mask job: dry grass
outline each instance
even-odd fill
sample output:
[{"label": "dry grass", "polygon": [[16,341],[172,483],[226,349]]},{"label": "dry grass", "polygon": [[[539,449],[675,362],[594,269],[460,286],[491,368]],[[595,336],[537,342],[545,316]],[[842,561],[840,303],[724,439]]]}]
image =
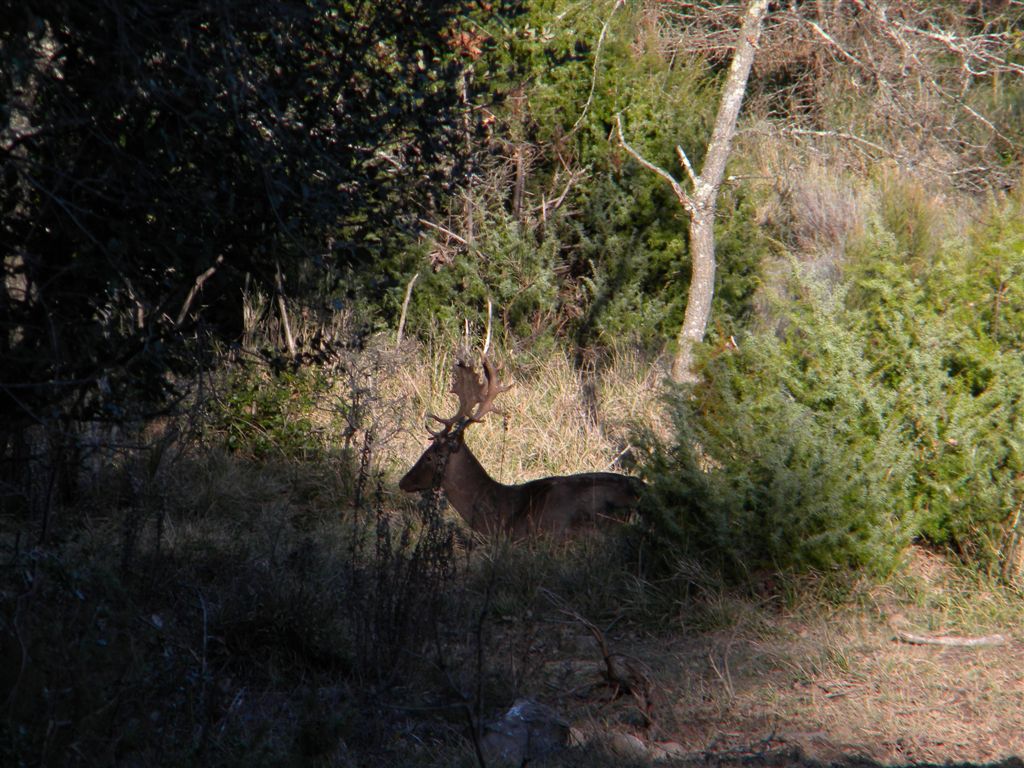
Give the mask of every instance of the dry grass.
[{"label": "dry grass", "polygon": [[[531,696],[555,705],[585,735],[633,733],[647,740],[675,741],[694,758],[709,753],[718,759],[791,749],[797,761],[866,758],[884,764],[957,761],[989,762],[1024,753],[1024,637],[1016,629],[1024,616],[1021,600],[966,575],[938,556],[916,549],[904,573],[887,586],[869,588],[837,605],[826,596],[791,584],[785,604],[730,594],[696,573],[685,574],[686,592],[643,582],[616,552],[590,542],[573,549],[480,551],[499,581],[470,587],[477,600],[488,590],[492,621],[485,642],[488,713],[507,707],[516,696]],[[515,387],[501,399],[505,417],[496,414],[469,432],[468,443],[492,475],[505,482],[520,482],[540,475],[611,468],[626,447],[631,424],[664,427],[657,376],[651,363],[624,352],[611,358],[596,378],[588,380],[563,353],[541,358],[494,355]],[[453,350],[410,346],[391,378],[379,383],[389,402],[404,402],[399,430],[380,456],[392,479],[417,458],[425,444],[425,413],[450,414],[455,404],[449,390]],[[611,691],[601,683],[602,660],[591,635],[546,596],[550,595],[604,627],[611,650],[637,660],[647,669],[657,691],[654,727],[646,730],[630,696],[610,701]],[[1010,637],[1009,645],[973,649],[911,645],[897,641],[896,627],[924,634],[981,635],[999,631]],[[419,765],[473,764],[472,754],[459,743],[417,751]],[[597,738],[588,749],[554,761],[560,765],[621,763]],[[455,654],[471,682],[475,641],[469,632]]]},{"label": "dry grass", "polygon": [[[655,425],[662,423],[659,376],[653,366],[633,352],[614,353],[596,380],[588,381],[565,352],[555,351],[542,359],[527,354],[514,357],[500,353],[491,355],[501,367],[503,379],[515,384],[498,402],[502,414],[496,413],[467,432],[467,443],[493,478],[512,484],[547,475],[602,470],[621,471],[621,460],[628,449],[630,431],[636,424]],[[384,385],[396,398],[410,404],[404,415],[402,442],[396,441],[385,460],[395,474],[412,465],[427,444],[427,413],[450,416],[458,405],[450,393],[451,371],[456,358],[453,344],[436,350],[410,345],[394,378]]]}]

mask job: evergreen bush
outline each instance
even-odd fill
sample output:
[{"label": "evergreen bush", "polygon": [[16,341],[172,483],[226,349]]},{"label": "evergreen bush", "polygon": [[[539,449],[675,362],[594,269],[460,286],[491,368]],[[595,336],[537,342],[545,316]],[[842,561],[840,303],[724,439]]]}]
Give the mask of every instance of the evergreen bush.
[{"label": "evergreen bush", "polygon": [[648,440],[649,458],[645,468],[652,487],[645,504],[646,517],[670,558],[697,559],[731,580],[751,578],[765,571],[830,571],[848,566],[884,575],[894,567],[913,530],[912,519],[904,512],[902,478],[911,453],[899,429],[885,420],[892,394],[872,379],[855,332],[844,323],[841,297],[811,289],[801,300],[785,308],[788,324],[780,339],[765,330],[746,337],[738,348],[705,359],[699,386],[674,390],[669,396],[675,430],[671,446]]},{"label": "evergreen bush", "polygon": [[257,365],[244,365],[228,373],[223,391],[210,402],[211,435],[219,435],[228,451],[259,458],[271,456],[294,458],[307,458],[322,452],[324,445],[322,432],[313,421],[317,403],[327,390],[327,382],[314,371],[269,371]]},{"label": "evergreen bush", "polygon": [[849,566],[886,574],[898,561],[901,550],[914,539],[951,549],[967,563],[1005,577],[1016,577],[1024,486],[1024,353],[1024,279],[1024,230],[1020,199],[994,206],[980,225],[960,241],[937,241],[918,190],[889,191],[860,239],[849,248],[838,288],[793,269],[785,299],[774,302],[772,317],[740,341],[740,349],[705,355],[701,383],[670,395],[675,431],[669,444],[649,439],[647,518],[665,555],[708,561],[733,578],[762,570],[825,570]]},{"label": "evergreen bush", "polygon": [[[495,114],[492,134],[481,147],[473,184],[452,205],[444,224],[466,243],[434,230],[435,242],[411,246],[390,264],[394,285],[389,302],[397,311],[412,273],[420,273],[407,320],[413,334],[436,325],[461,327],[464,318],[480,325],[488,298],[500,309],[513,335],[536,340],[540,334],[560,334],[586,346],[610,346],[628,340],[654,351],[679,333],[690,275],[687,217],[665,181],[630,161],[611,138],[615,115],[622,113],[631,142],[658,164],[681,175],[675,148],[681,145],[699,168],[718,101],[717,76],[703,63],[665,55],[640,14],[612,3],[588,5],[560,2],[535,4],[495,33],[495,43],[473,66],[473,72]],[[719,207],[718,258],[722,289],[715,300],[729,333],[749,315],[759,261],[766,251],[750,193],[736,188],[724,190]]]},{"label": "evergreen bush", "polygon": [[1024,292],[1024,229],[1020,200],[1009,200],[991,209],[980,224],[964,238],[924,251],[906,245],[919,241],[891,229],[893,216],[876,225],[853,255],[849,270],[852,283],[850,315],[860,328],[866,359],[895,395],[892,419],[904,422],[916,455],[910,480],[922,537],[986,568],[1005,564],[1005,544],[1024,495],[1024,427],[1021,390],[1024,379]]}]

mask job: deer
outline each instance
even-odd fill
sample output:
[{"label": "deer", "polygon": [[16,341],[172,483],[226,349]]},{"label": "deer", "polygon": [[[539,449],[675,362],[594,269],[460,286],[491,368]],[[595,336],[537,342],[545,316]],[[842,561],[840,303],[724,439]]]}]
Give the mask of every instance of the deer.
[{"label": "deer", "polygon": [[484,353],[481,360],[485,377],[481,380],[474,366],[461,360],[456,362],[451,392],[457,396],[460,405],[454,416],[445,419],[428,412],[428,417],[444,425],[439,431],[427,429],[432,443],[399,482],[400,489],[410,493],[442,489],[451,505],[472,530],[486,536],[505,535],[517,540],[537,535],[565,538],[583,531],[613,527],[626,521],[638,502],[643,483],[638,478],[611,472],[592,472],[563,476],[546,477],[519,484],[504,485],[490,476],[465,443],[465,431],[470,425],[481,422],[494,408],[495,398],[512,387],[500,382],[497,370]]}]

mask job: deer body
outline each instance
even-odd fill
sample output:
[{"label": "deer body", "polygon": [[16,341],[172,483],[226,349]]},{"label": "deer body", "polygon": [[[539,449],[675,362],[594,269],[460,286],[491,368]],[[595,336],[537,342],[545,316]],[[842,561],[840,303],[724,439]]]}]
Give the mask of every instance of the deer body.
[{"label": "deer body", "polygon": [[[606,472],[598,472],[540,478],[523,484],[503,485],[489,475],[464,442],[464,428],[481,418],[492,407],[494,397],[502,391],[493,368],[485,358],[483,362],[488,383],[482,385],[468,366],[457,367],[454,391],[463,403],[457,416],[448,420],[432,417],[447,425],[445,431],[434,433],[432,444],[398,484],[406,492],[422,491],[438,487],[442,488],[451,504],[473,530],[489,535],[502,533],[518,539],[537,534],[564,537],[583,530],[624,522],[638,500],[642,482],[629,476]],[[475,413],[470,414],[475,404],[480,404]],[[479,392],[471,392],[474,387],[483,387]]]},{"label": "deer body", "polygon": [[[506,485],[492,479],[460,437],[444,442],[436,441],[399,483],[401,489],[408,492],[427,490],[435,486],[435,478],[440,471],[439,484],[453,507],[473,530],[486,534],[506,533],[517,539],[540,533],[556,536],[566,536],[585,529],[624,522],[638,500],[641,483],[637,479],[615,473],[599,472],[541,478],[522,484]],[[443,471],[438,465],[444,460]]]}]

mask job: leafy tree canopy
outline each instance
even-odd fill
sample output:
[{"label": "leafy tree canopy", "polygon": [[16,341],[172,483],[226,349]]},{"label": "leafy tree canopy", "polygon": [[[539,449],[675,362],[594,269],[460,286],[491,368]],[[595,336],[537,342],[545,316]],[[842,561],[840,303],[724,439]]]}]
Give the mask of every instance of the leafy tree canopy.
[{"label": "leafy tree canopy", "polygon": [[[236,335],[242,284],[272,285],[280,268],[294,294],[366,264],[447,190],[462,168],[460,57],[455,31],[469,6],[459,0],[396,0],[387,3],[278,0],[256,3],[239,0],[107,0],[101,3],[54,0],[32,3],[4,0],[0,4],[0,88],[4,94],[0,126],[0,179],[4,276],[0,305],[0,354],[5,360],[0,418],[26,417],[47,402],[90,389],[101,381],[114,388],[133,379],[159,389],[188,329],[197,321],[229,337]],[[199,281],[202,294],[188,297]]]}]

